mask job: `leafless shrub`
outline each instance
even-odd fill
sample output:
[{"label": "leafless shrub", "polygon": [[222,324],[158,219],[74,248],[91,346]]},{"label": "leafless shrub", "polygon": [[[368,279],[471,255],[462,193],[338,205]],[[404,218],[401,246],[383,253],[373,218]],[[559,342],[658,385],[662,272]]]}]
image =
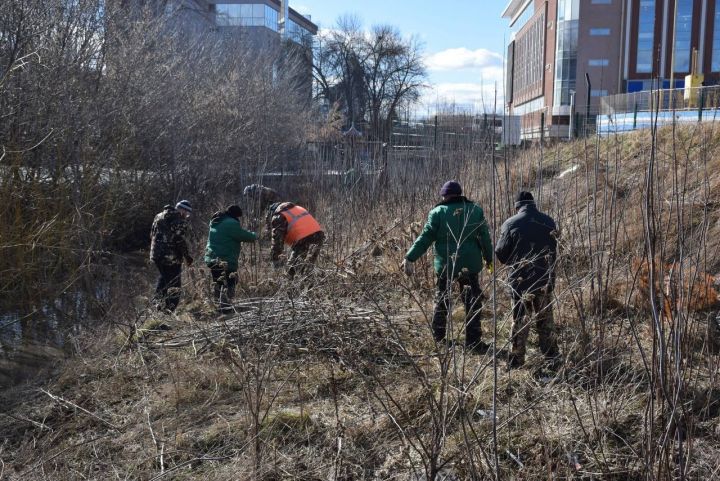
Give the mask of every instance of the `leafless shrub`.
[{"label": "leafless shrub", "polygon": [[149,9],[134,10],[116,2],[5,1],[0,8],[0,110],[2,114],[0,180],[1,217],[0,241],[3,290],[20,290],[32,280],[35,293],[47,280],[48,296],[57,278],[67,278],[80,267],[93,268],[104,249],[125,250],[146,246],[148,226],[154,212],[182,197],[192,198],[202,214],[215,210],[219,190],[235,197],[245,181],[257,178],[257,173],[287,167],[303,144],[310,92],[300,79],[310,76],[301,50],[287,45],[269,45],[260,50],[241,36],[222,36],[206,28],[191,30],[174,13]]}]

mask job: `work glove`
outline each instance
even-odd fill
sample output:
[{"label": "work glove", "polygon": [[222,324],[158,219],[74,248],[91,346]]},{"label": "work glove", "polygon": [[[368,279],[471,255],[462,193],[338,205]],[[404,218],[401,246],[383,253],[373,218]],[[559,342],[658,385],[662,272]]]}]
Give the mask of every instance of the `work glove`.
[{"label": "work glove", "polygon": [[187,255],[185,256],[185,260],[188,266],[192,266],[194,261],[194,260],[191,256]]},{"label": "work glove", "polygon": [[485,266],[489,273],[490,274],[492,275],[494,271],[494,266],[493,262],[487,262],[486,261]]},{"label": "work glove", "polygon": [[412,276],[415,272],[415,268],[414,263],[406,259],[404,259],[401,265],[402,268],[404,272],[407,276]]}]

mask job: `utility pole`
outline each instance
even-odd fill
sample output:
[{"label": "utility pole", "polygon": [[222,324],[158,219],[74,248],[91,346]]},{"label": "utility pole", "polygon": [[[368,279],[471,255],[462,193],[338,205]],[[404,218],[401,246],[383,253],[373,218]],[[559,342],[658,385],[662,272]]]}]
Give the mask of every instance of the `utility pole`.
[{"label": "utility pole", "polygon": [[591,97],[591,90],[592,92],[591,86],[592,87],[589,75],[586,71],[585,76],[587,94],[586,101],[585,122],[584,137],[587,137],[588,125],[590,117]]},{"label": "utility pole", "polygon": [[673,32],[671,48],[671,60],[670,65],[671,69],[670,76],[670,90],[669,109],[672,110],[674,103],[674,90],[675,86],[674,82],[675,66],[675,49],[677,26],[677,18],[678,4],[679,0],[674,0],[673,28]]},{"label": "utility pole", "polygon": [[[572,140],[573,136],[573,120],[574,112],[575,94],[575,90],[570,89],[570,107],[568,133],[568,140]],[[589,91],[588,94],[589,96]]]}]

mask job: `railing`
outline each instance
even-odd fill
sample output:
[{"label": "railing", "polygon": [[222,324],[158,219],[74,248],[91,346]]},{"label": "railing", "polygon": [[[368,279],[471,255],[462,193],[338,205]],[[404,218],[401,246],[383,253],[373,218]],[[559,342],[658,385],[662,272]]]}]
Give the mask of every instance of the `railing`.
[{"label": "railing", "polygon": [[598,135],[607,135],[649,128],[660,125],[717,121],[720,110],[720,86],[703,87],[646,91],[608,96],[601,99],[600,114],[596,119],[597,131]]},{"label": "railing", "polygon": [[655,111],[680,111],[714,109],[720,108],[720,86],[655,90],[613,95],[602,98],[600,111],[602,115],[612,115],[628,113]]}]

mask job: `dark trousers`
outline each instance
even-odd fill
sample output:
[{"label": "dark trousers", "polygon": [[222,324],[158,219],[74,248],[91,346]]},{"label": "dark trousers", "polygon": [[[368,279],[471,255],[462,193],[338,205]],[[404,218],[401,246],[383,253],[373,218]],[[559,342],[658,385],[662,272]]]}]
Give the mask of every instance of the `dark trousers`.
[{"label": "dark trousers", "polygon": [[162,309],[172,311],[176,309],[179,303],[181,291],[181,282],[182,264],[168,264],[155,261],[160,274],[156,286],[156,294],[155,298],[157,302],[158,309]]},{"label": "dark trousers", "polygon": [[288,275],[292,278],[297,273],[304,274],[308,274],[312,269],[316,263],[325,238],[324,232],[320,231],[298,241],[292,246],[290,255],[287,262],[288,268]]},{"label": "dark trousers", "polygon": [[[483,294],[479,284],[479,274],[464,273],[455,279],[462,289],[462,298],[465,309],[465,327],[466,345],[472,347],[479,343],[481,339],[480,311],[482,307]],[[437,277],[435,307],[432,325],[434,338],[437,342],[445,339],[447,327],[447,320],[449,315],[450,299],[452,292],[452,284],[445,274]]]},{"label": "dark trousers", "polygon": [[513,321],[511,333],[512,345],[511,355],[520,361],[524,361],[526,350],[526,345],[532,319],[534,318],[538,334],[540,351],[549,359],[559,356],[559,351],[555,334],[552,304],[553,292],[552,287],[531,292],[513,292]]},{"label": "dark trousers", "polygon": [[217,262],[209,265],[213,281],[213,300],[217,303],[220,308],[229,308],[232,306],[231,301],[234,297],[237,280],[237,270],[229,270],[227,263],[223,262]]}]

